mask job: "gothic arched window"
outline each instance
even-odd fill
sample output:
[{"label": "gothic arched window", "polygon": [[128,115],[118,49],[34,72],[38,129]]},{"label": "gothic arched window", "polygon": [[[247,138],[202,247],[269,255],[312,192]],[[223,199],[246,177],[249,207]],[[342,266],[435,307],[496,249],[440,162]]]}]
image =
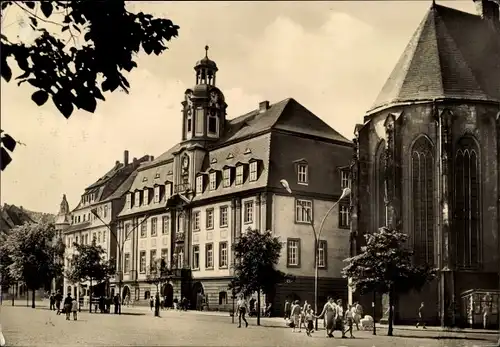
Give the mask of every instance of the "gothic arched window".
[{"label": "gothic arched window", "polygon": [[434,168],[434,160],[432,144],[426,137],[422,136],[413,144],[411,151],[411,191],[412,211],[413,215],[412,222],[413,241],[415,260],[417,264],[428,264],[432,265],[434,262]]},{"label": "gothic arched window", "polygon": [[455,223],[457,242],[457,265],[464,267],[474,267],[479,264],[480,222],[480,211],[479,207],[480,197],[480,178],[478,149],[474,140],[470,137],[464,137],[458,143],[455,159]]},{"label": "gothic arched window", "polygon": [[375,179],[376,185],[375,185],[377,193],[376,194],[377,198],[376,203],[376,217],[377,222],[376,229],[387,225],[386,216],[387,214],[385,200],[385,153],[386,145],[385,141],[381,141],[378,146],[375,159],[376,159],[375,171]]}]

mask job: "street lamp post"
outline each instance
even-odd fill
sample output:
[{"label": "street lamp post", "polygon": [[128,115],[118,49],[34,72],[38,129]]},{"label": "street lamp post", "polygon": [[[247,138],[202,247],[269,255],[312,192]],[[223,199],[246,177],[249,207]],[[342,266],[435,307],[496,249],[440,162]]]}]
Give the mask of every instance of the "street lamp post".
[{"label": "street lamp post", "polygon": [[[315,310],[315,314],[318,314],[318,280],[319,272],[318,274],[319,264],[319,246],[321,234],[325,222],[327,218],[333,210],[338,204],[342,199],[350,195],[350,188],[344,188],[340,197],[330,208],[326,213],[321,221],[318,232],[317,234],[316,231],[313,220],[309,214],[309,211],[305,208],[303,204],[299,204],[305,212],[306,211],[307,218],[313,231],[314,239],[315,265],[314,292]],[[293,193],[288,183],[285,179],[281,179],[280,182],[283,187],[288,193],[292,195]],[[318,330],[318,318],[315,321],[315,330]]]}]

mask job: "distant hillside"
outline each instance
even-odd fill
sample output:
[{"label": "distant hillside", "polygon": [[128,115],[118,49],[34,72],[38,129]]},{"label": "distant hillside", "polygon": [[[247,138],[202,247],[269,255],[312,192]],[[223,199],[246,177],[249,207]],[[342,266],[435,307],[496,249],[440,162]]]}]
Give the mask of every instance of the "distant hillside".
[{"label": "distant hillside", "polygon": [[55,222],[56,215],[45,213],[37,212],[26,210],[22,207],[18,207],[14,205],[3,204],[5,205],[0,206],[0,240],[5,238],[9,234],[10,230],[17,226],[21,225],[28,222],[34,222],[38,223],[42,222],[53,223]]}]

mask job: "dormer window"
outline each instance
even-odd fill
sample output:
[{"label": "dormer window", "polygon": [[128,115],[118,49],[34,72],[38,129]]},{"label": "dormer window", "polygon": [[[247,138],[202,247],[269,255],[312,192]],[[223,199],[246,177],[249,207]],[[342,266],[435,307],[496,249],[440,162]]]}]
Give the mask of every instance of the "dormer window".
[{"label": "dormer window", "polygon": [[126,198],[126,204],[127,208],[132,208],[132,193],[127,193]]},{"label": "dormer window", "polygon": [[243,184],[243,180],[244,176],[243,177],[244,171],[244,166],[242,165],[240,165],[236,167],[236,178],[235,183],[236,185],[240,185]]},{"label": "dormer window", "polygon": [[225,168],[223,171],[223,187],[230,187],[231,185],[231,169],[229,168]]},{"label": "dormer window", "polygon": [[203,193],[204,184],[203,179],[204,181],[204,176],[202,175],[198,176],[197,175],[196,182],[196,193],[200,194]]},{"label": "dormer window", "polygon": [[135,197],[133,198],[135,198],[134,205],[136,206],[140,206],[140,191],[136,191],[135,193]]},{"label": "dormer window", "polygon": [[159,203],[160,199],[160,186],[155,186],[154,189],[154,203]]},{"label": "dormer window", "polygon": [[216,112],[215,110],[211,110],[208,116],[208,126],[207,126],[209,135],[210,134],[217,134],[217,117]]},{"label": "dormer window", "polygon": [[143,205],[148,205],[149,201],[149,189],[147,188],[144,189],[143,198]]},{"label": "dormer window", "polygon": [[249,181],[256,181],[258,176],[258,162],[256,161],[254,161],[250,163],[249,168]]},{"label": "dormer window", "polygon": [[171,197],[172,191],[172,184],[170,183],[166,183],[165,186],[165,200],[167,200]]},{"label": "dormer window", "polygon": [[308,165],[305,163],[299,163],[297,166],[297,180],[298,184],[308,185]]},{"label": "dormer window", "polygon": [[350,174],[348,170],[344,169],[345,170],[341,170],[341,186],[342,190],[344,188],[350,187]]},{"label": "dormer window", "polygon": [[210,190],[216,190],[217,186],[217,177],[216,172],[211,172],[209,175],[210,186]]}]

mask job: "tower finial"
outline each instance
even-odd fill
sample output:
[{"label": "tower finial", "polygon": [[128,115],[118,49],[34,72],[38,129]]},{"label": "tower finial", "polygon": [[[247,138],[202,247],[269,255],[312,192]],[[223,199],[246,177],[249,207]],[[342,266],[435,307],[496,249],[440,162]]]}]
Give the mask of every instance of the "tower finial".
[{"label": "tower finial", "polygon": [[205,46],[206,56],[204,57],[208,58],[208,54],[209,46],[207,45]]},{"label": "tower finial", "polygon": [[433,9],[436,5],[436,4],[435,0],[432,0],[432,7]]}]

